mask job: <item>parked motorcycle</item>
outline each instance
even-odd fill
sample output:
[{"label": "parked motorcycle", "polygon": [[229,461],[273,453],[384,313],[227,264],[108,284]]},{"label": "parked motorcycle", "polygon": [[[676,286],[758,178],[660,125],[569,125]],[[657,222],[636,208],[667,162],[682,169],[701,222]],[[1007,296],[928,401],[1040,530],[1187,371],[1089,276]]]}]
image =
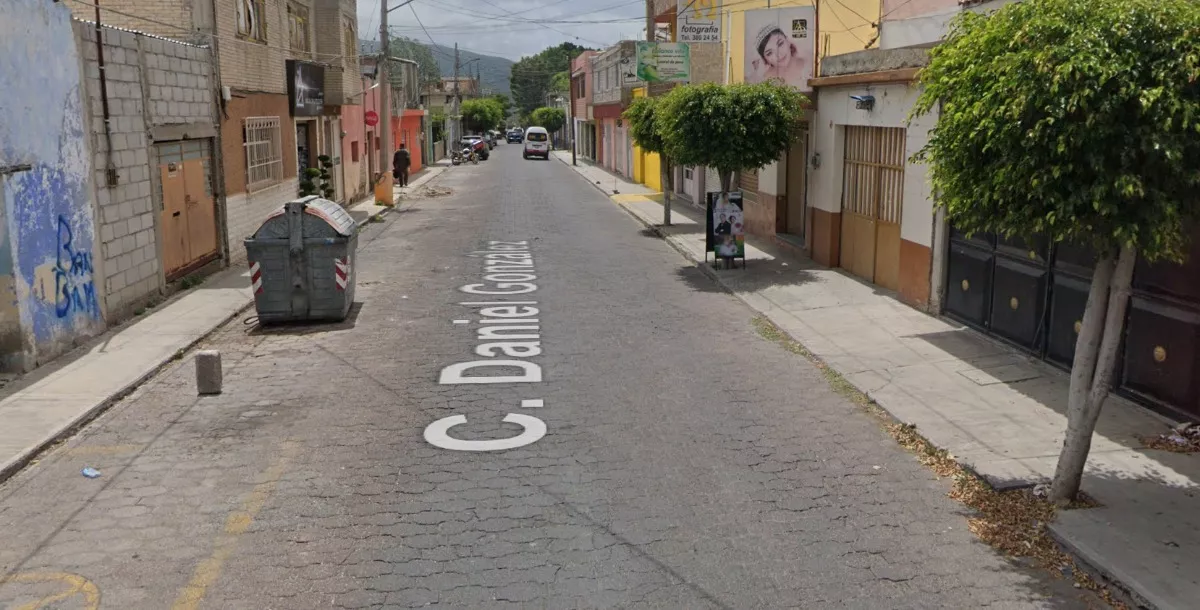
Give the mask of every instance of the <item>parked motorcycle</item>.
[{"label": "parked motorcycle", "polygon": [[464,160],[463,155],[461,151],[451,150],[451,159],[452,165],[456,166],[461,164]]},{"label": "parked motorcycle", "polygon": [[473,164],[478,164],[479,157],[473,147],[465,147],[461,153],[464,158],[468,160]]}]

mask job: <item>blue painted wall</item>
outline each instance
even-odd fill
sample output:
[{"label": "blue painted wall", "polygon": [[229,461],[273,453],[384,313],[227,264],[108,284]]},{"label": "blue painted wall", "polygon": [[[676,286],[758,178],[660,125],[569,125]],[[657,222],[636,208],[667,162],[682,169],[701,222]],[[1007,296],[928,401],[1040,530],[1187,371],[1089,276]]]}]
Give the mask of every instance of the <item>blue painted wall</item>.
[{"label": "blue painted wall", "polygon": [[[30,164],[33,169],[0,178],[6,235],[0,244],[0,336],[12,316],[11,305],[15,305],[27,368],[48,361],[72,347],[76,341],[104,330],[98,275],[93,265],[95,232],[89,152],[83,112],[80,64],[68,6],[48,0],[1,0],[0,5],[0,72],[5,78],[0,91],[0,165]],[[10,367],[13,359],[10,353],[0,355]],[[3,290],[6,277],[12,298]],[[10,348],[0,339],[0,350]]]}]

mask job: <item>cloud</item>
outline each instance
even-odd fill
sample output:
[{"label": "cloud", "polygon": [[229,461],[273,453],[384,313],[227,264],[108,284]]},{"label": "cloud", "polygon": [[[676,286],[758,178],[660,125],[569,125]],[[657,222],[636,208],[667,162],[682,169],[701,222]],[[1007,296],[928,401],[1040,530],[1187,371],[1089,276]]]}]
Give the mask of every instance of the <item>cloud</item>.
[{"label": "cloud", "polygon": [[[604,48],[624,39],[639,39],[644,26],[645,5],[643,0],[414,0],[411,5],[392,11],[388,20],[393,34],[427,42],[431,39],[450,48],[457,42],[460,47],[482,54],[500,56],[515,60],[563,42],[570,42],[595,48]],[[358,21],[360,38],[377,40],[380,22],[379,5],[375,0],[358,0]],[[582,21],[586,23],[536,23],[537,21]],[[428,32],[423,31],[413,15],[414,9]],[[388,0],[392,7],[404,0]]]}]

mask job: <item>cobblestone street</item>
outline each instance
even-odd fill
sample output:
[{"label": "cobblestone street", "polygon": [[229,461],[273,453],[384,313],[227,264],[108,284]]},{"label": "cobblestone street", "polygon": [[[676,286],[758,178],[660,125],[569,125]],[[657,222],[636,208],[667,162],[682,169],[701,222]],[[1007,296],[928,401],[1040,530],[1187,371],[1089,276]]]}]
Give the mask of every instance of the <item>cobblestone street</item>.
[{"label": "cobblestone street", "polygon": [[[871,417],[829,387],[820,370],[755,333],[752,313],[560,162],[522,161],[520,146],[498,145],[488,162],[451,168],[436,183],[452,194],[407,202],[359,235],[356,306],[343,324],[258,328],[248,314],[229,322],[198,347],[222,352],[226,385],[221,396],[197,397],[190,353],[0,488],[0,608],[337,608],[437,606],[459,608],[1077,608],[1084,602],[1001,557],[970,534],[962,507],[946,497],[947,487],[891,440]],[[511,342],[540,341],[541,354],[530,358],[497,357],[538,363],[540,383],[438,383],[443,368],[486,358],[476,353],[482,306],[461,302],[534,301],[538,320]],[[488,243],[528,243],[537,291],[510,295],[464,293],[461,287],[484,283]],[[537,417],[547,430],[535,443],[504,451],[460,451],[436,447],[424,438],[427,425],[450,416],[466,417],[447,434],[469,442],[531,433],[501,419],[510,413]],[[516,373],[509,368],[463,373],[470,377]],[[96,480],[79,475],[85,465],[102,471]]]}]

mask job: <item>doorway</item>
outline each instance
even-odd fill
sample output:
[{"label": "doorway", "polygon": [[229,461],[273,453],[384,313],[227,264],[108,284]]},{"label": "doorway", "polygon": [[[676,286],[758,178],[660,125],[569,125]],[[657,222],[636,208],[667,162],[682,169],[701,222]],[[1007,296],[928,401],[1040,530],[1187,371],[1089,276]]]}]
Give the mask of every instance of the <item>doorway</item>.
[{"label": "doorway", "polygon": [[310,138],[309,121],[304,121],[295,123],[298,171],[298,175],[303,181],[305,170],[313,166],[312,144]]},{"label": "doorway", "polygon": [[344,200],[343,184],[341,168],[341,156],[340,152],[342,143],[339,118],[331,118],[323,121],[322,154],[328,157],[333,166],[329,171],[332,180],[334,193],[332,199],[339,202]]},{"label": "doorway", "polygon": [[166,280],[171,281],[217,258],[218,254],[218,238],[215,201],[212,188],[212,168],[209,140],[185,140],[156,144],[161,184],[161,217],[163,264]]},{"label": "doorway", "polygon": [[846,126],[845,131],[845,155],[843,161],[843,200],[841,266],[854,275],[890,290],[899,289],[900,230],[904,165],[905,128]]},{"label": "doorway", "polygon": [[793,144],[787,155],[786,178],[786,199],[783,206],[781,222],[777,222],[777,231],[798,239],[803,243],[806,234],[807,208],[806,204],[807,196],[807,132],[803,132]]}]

